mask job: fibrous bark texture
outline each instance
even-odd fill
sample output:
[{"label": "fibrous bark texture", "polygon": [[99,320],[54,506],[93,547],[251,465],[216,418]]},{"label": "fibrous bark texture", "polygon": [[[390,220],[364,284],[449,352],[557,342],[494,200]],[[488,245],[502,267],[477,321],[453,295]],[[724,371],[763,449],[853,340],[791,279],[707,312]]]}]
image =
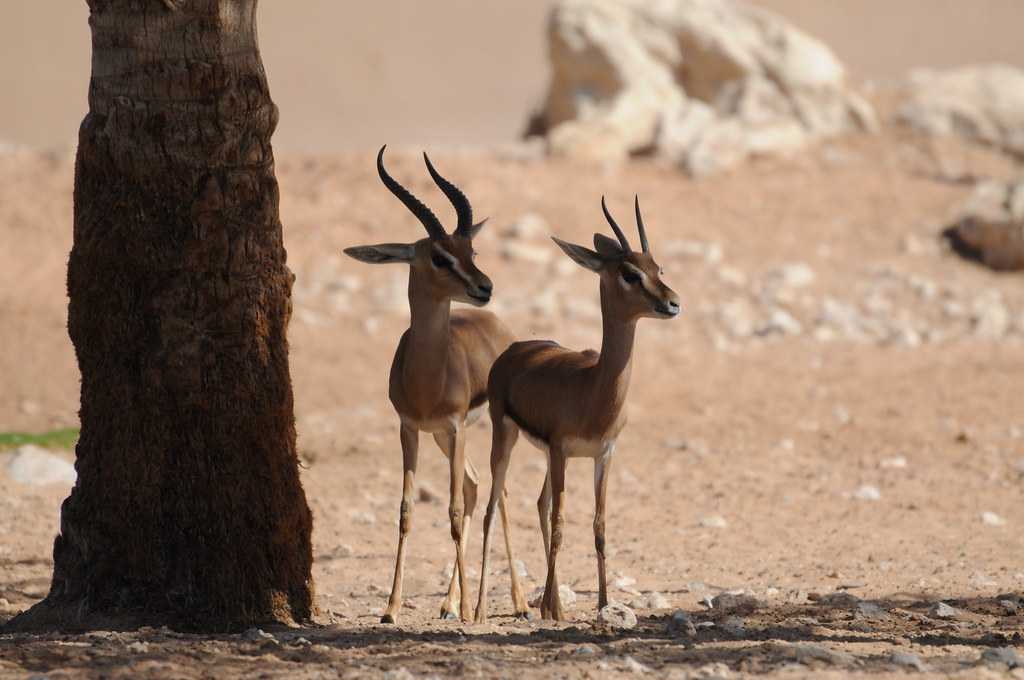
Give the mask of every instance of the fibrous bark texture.
[{"label": "fibrous bark texture", "polygon": [[63,505],[50,595],[14,625],[86,627],[97,621],[162,622],[204,629],[224,629],[266,620],[308,620],[313,610],[311,516],[299,478],[286,334],[293,277],[286,264],[270,138],[278,119],[257,48],[254,0],[90,0],[93,57],[88,112],[80,128],[74,192],[74,241],[68,268],[69,330],[81,371],[81,436],[76,449],[78,482]]}]

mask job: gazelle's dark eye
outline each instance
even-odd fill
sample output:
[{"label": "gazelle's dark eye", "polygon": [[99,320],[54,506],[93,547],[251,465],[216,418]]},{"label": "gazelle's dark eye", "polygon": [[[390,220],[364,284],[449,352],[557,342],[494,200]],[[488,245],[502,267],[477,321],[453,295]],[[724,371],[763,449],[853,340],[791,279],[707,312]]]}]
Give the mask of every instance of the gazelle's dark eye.
[{"label": "gazelle's dark eye", "polygon": [[435,253],[432,257],[432,263],[435,267],[440,268],[452,268],[452,263],[449,259]]},{"label": "gazelle's dark eye", "polygon": [[622,279],[629,285],[634,285],[640,282],[640,276],[631,270],[627,269],[623,269],[621,272]]}]

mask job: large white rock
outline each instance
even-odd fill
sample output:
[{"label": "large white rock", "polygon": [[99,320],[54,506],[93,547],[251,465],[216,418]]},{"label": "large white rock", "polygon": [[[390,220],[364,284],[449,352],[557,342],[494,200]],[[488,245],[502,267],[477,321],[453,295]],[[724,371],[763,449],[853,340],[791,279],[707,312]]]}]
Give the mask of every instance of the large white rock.
[{"label": "large white rock", "polygon": [[74,484],[76,480],[76,472],[72,464],[42,448],[34,445],[23,445],[10,453],[5,467],[7,475],[16,482],[29,485],[66,484]]},{"label": "large white rock", "polygon": [[1001,64],[966,66],[948,71],[919,70],[912,73],[906,88],[906,99],[899,110],[899,120],[922,132],[937,135],[959,135],[972,140],[989,144],[1014,154],[1024,154],[1024,70]]},{"label": "large white rock", "polygon": [[548,27],[553,77],[542,114],[551,153],[607,160],[650,151],[673,158],[695,174],[705,174],[725,168],[752,154],[784,152],[799,148],[812,140],[856,129],[874,129],[877,125],[872,107],[845,87],[844,68],[824,44],[802,33],[769,11],[735,0],[562,0],[554,7]]}]

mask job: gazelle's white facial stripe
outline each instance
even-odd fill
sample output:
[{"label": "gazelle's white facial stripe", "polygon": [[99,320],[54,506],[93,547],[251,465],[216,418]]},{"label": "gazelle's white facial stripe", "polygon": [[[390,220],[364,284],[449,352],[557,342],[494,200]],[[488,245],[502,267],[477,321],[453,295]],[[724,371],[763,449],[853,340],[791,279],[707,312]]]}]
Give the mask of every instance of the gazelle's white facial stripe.
[{"label": "gazelle's white facial stripe", "polygon": [[457,259],[438,245],[435,244],[433,248],[434,252],[445,259],[450,263],[451,269],[467,286],[475,287],[475,285],[463,269]]}]

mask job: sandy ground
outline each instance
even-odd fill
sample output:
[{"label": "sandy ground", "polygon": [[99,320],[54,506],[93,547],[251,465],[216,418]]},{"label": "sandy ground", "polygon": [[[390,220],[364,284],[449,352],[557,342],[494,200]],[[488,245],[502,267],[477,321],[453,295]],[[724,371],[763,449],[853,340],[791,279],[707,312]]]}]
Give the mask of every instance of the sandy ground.
[{"label": "sandy ground", "polygon": [[[958,176],[1010,177],[1021,169],[996,153],[947,140],[929,143],[888,128],[882,135],[843,138],[790,159],[758,160],[720,177],[696,182],[650,160],[606,168],[492,152],[437,153],[435,161],[492,221],[478,241],[479,265],[496,283],[495,309],[521,337],[552,337],[573,348],[599,344],[596,278],[565,264],[546,233],[584,242],[604,226],[597,203],[602,193],[627,224],[633,191],[640,192],[654,252],[685,308],[680,320],[641,322],[627,428],[620,440],[611,479],[608,540],[614,599],[634,605],[641,622],[635,630],[615,633],[595,628],[596,574],[591,527],[593,499],[590,463],[570,464],[567,531],[560,576],[578,594],[566,625],[511,620],[505,558],[496,554],[490,625],[436,621],[453,553],[443,499],[417,504],[406,581],[407,604],[398,627],[377,624],[390,582],[396,539],[401,466],[397,420],[386,398],[386,376],[395,342],[407,323],[402,267],[362,265],[339,254],[349,244],[420,238],[418,225],[376,180],[370,150],[327,156],[278,155],[288,259],[297,276],[291,348],[304,482],[315,517],[315,575],[322,617],[317,627],[269,631],[275,636],[192,636],[161,630],[34,638],[0,635],[0,678],[48,672],[50,677],[326,677],[467,675],[483,677],[612,677],[645,672],[669,677],[896,677],[912,671],[892,661],[894,651],[915,654],[932,677],[1000,677],[1007,672],[976,665],[985,651],[1024,644],[1019,594],[1024,590],[1024,419],[1018,402],[1024,359],[1024,293],[1019,275],[998,275],[954,258],[935,238],[971,189]],[[70,239],[71,155],[22,152],[0,156],[0,252],[11,254],[0,271],[0,432],[76,424],[77,374],[65,326],[64,274]],[[45,595],[62,488],[20,486],[0,475],[0,623]],[[526,568],[528,592],[543,582],[543,558],[534,504],[543,474],[542,457],[522,441],[514,452],[510,477],[515,545]],[[411,148],[395,148],[391,169],[448,220],[450,212]],[[801,325],[800,333],[744,332],[726,311],[745,306],[756,320],[783,308]],[[424,438],[418,479],[435,494],[446,487],[447,463]],[[704,599],[736,590],[757,597],[762,607],[753,613],[708,610]],[[865,334],[836,325],[828,305],[854,307],[884,331]],[[514,240],[523,255],[505,257],[509,224],[545,219],[539,234]],[[689,638],[668,632],[668,618],[679,607],[704,626]],[[1010,317],[995,340],[988,335],[983,306],[996,298]],[[487,459],[488,425],[482,421],[471,431],[469,455],[482,467]],[[779,268],[796,262],[813,271],[778,288]],[[471,532],[474,589],[479,565],[479,517]],[[960,611],[946,620],[931,611],[941,599]]]}]

